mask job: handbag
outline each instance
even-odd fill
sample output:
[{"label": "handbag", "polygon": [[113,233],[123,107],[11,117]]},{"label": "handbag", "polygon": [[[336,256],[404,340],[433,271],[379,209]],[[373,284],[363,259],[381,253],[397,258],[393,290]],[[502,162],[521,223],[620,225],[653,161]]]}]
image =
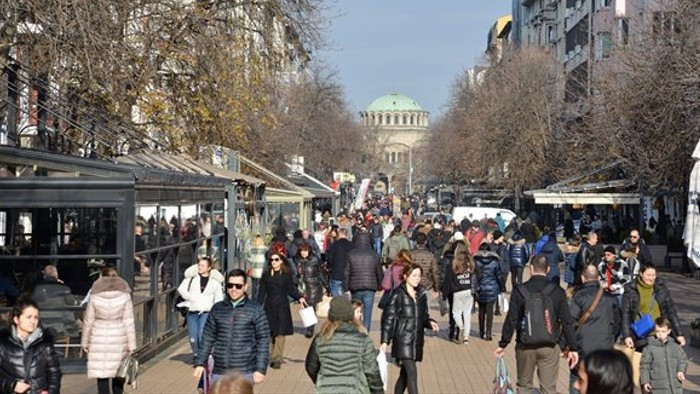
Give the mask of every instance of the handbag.
[{"label": "handbag", "polygon": [[[190,302],[185,300],[181,297],[183,296],[178,295],[174,302],[174,309],[179,312],[182,317],[184,318],[188,314],[190,305]],[[187,290],[189,294],[194,277],[190,278],[187,289]]]},{"label": "handbag", "polygon": [[119,365],[117,369],[116,377],[121,378],[125,380],[125,384],[131,385],[133,389],[137,389],[137,379],[138,375],[139,363],[137,359],[131,355],[126,355],[122,360]]},{"label": "handbag", "polygon": [[317,317],[326,318],[328,317],[328,313],[330,308],[330,302],[333,298],[325,295],[324,295],[321,302],[319,302],[316,306],[316,313]]},{"label": "handbag", "polygon": [[311,306],[307,306],[309,307],[304,308],[299,311],[304,327],[308,328],[309,327],[314,325],[318,323],[318,319],[317,318],[313,307]]},{"label": "handbag", "polygon": [[379,301],[378,306],[379,309],[384,309],[389,303],[391,296],[395,290],[394,285],[393,273],[393,269],[390,268],[387,272],[390,276],[391,289],[388,291],[385,290],[382,295],[382,296]]},{"label": "handbag", "polygon": [[512,387],[509,377],[507,369],[503,357],[498,357],[496,365],[496,373],[493,382],[494,383],[492,393],[495,394],[514,394],[515,392]]},{"label": "handbag", "polygon": [[630,324],[630,328],[634,333],[637,338],[645,338],[654,328],[654,322],[650,312],[652,312],[655,300],[655,293],[653,293],[649,311],[647,314],[643,315],[639,312],[640,318],[634,322]]}]

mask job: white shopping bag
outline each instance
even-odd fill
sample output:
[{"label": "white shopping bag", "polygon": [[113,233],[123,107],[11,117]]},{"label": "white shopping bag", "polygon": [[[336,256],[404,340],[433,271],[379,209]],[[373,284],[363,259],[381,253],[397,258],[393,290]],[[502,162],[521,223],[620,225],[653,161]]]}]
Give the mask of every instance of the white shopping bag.
[{"label": "white shopping bag", "polygon": [[509,300],[507,296],[503,293],[498,294],[498,301],[500,310],[502,314],[506,314],[508,312],[509,308]]},{"label": "white shopping bag", "polygon": [[308,307],[301,309],[300,312],[299,311],[304,327],[309,327],[318,323],[318,320],[313,307],[309,306]]},{"label": "white shopping bag", "polygon": [[387,391],[388,371],[388,367],[389,365],[386,356],[385,352],[379,350],[377,357],[377,361],[379,368],[381,378],[383,383],[383,387],[384,391]]}]

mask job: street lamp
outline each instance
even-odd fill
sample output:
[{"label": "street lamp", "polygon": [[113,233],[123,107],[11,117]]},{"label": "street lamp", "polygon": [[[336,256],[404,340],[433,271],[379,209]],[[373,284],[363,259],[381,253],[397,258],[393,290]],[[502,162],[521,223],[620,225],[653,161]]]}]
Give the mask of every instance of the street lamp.
[{"label": "street lamp", "polygon": [[409,195],[412,195],[412,175],[413,171],[412,160],[412,146],[401,142],[391,142],[386,145],[400,145],[408,148],[409,156],[409,172],[408,179]]}]

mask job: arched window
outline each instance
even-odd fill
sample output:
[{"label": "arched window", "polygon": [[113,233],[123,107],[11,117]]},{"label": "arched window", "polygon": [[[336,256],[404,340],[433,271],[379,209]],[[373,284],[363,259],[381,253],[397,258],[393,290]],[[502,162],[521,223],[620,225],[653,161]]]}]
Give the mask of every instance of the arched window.
[{"label": "arched window", "polygon": [[382,114],[378,115],[378,124],[382,124],[383,120],[383,116],[381,115]]},{"label": "arched window", "polygon": [[410,125],[414,125],[415,120],[415,116],[413,115],[411,115],[410,118]]},{"label": "arched window", "polygon": [[376,120],[375,115],[371,115],[371,123],[372,125],[376,125]]},{"label": "arched window", "polygon": [[398,152],[397,155],[397,161],[398,163],[402,163],[403,161],[403,154],[402,152]]},{"label": "arched window", "polygon": [[389,115],[385,115],[385,125],[390,125],[391,123],[391,116]]},{"label": "arched window", "polygon": [[392,163],[396,163],[396,152],[392,152],[391,155],[391,160],[390,162]]},{"label": "arched window", "polygon": [[399,123],[399,117],[400,116],[396,115],[394,117],[394,124],[398,125]]},{"label": "arched window", "polygon": [[405,115],[403,115],[402,122],[403,125],[407,125],[408,124],[407,121],[407,116]]}]

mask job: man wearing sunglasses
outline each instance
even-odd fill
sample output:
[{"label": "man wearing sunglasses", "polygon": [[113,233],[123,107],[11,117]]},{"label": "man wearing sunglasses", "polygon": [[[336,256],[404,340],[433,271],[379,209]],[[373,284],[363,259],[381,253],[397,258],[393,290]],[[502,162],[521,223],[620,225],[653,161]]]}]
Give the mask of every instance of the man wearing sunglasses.
[{"label": "man wearing sunglasses", "polygon": [[622,251],[627,249],[628,245],[635,248],[635,252],[640,265],[641,266],[645,265],[652,262],[652,257],[651,252],[648,246],[645,242],[640,236],[640,232],[636,229],[632,229],[629,234],[629,236],[622,245],[620,250]]},{"label": "man wearing sunglasses", "polygon": [[246,293],[247,285],[245,272],[239,269],[233,269],[228,274],[226,280],[226,298],[213,306],[205,324],[200,345],[200,351],[195,363],[196,367],[192,376],[199,380],[204,372],[204,366],[207,361],[207,356],[211,353],[214,359],[211,382],[216,381],[230,369],[243,374],[252,382],[256,384],[263,381],[268,368],[270,333],[267,317],[262,307],[254,301],[248,299]]}]

